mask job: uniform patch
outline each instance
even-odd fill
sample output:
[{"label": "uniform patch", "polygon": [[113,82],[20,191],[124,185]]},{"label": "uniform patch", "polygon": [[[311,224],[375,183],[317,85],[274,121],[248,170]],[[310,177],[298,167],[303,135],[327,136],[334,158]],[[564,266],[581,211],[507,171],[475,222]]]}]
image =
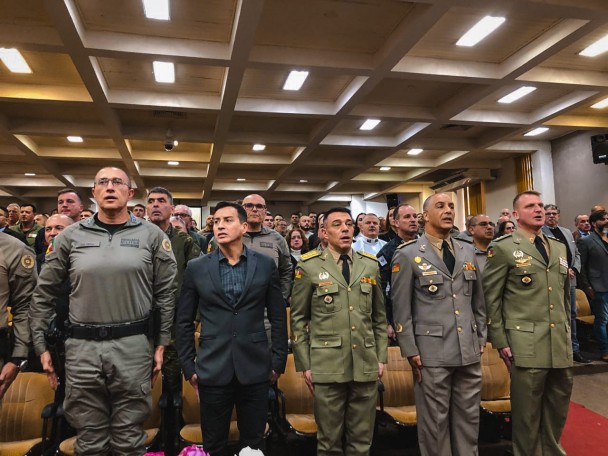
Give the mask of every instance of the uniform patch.
[{"label": "uniform patch", "polygon": [[399,263],[395,263],[392,267],[391,272],[394,273],[399,272],[400,270],[400,265]]},{"label": "uniform patch", "polygon": [[324,298],[324,302],[328,304],[332,303],[333,301],[333,299],[331,295],[326,295]]},{"label": "uniform patch", "polygon": [[329,277],[329,273],[326,271],[322,271],[324,272],[319,273],[319,280],[327,280]]},{"label": "uniform patch", "polygon": [[378,260],[381,266],[385,266],[387,263],[387,262],[383,255],[382,255],[378,257]]},{"label": "uniform patch", "polygon": [[560,257],[559,260],[560,265],[565,267],[568,268],[568,263],[566,258],[564,258]]},{"label": "uniform patch", "polygon": [[524,285],[530,285],[532,282],[532,278],[529,276],[523,276],[521,280]]},{"label": "uniform patch", "polygon": [[378,284],[377,283],[376,279],[371,277],[364,277],[362,278],[361,279],[361,283],[368,283],[374,285]]},{"label": "uniform patch", "polygon": [[432,266],[426,263],[422,263],[424,264],[417,266],[423,271],[428,271]]},{"label": "uniform patch", "polygon": [[418,264],[421,263],[422,260],[421,257],[417,256],[414,258],[414,262]]},{"label": "uniform patch", "polygon": [[475,271],[476,269],[473,263],[471,262],[465,262],[463,268],[466,271]]},{"label": "uniform patch", "polygon": [[328,286],[333,285],[333,282],[331,281],[323,281],[325,282],[320,282],[318,286],[319,287],[324,287]]},{"label": "uniform patch", "polygon": [[305,261],[320,255],[322,253],[317,250],[316,249],[311,251],[310,251],[302,255],[301,255],[300,259],[304,261]]},{"label": "uniform patch", "polygon": [[488,248],[487,253],[487,258],[489,258],[493,257],[493,248],[489,247],[491,248]]},{"label": "uniform patch", "polygon": [[435,285],[430,285],[428,289],[429,293],[433,294],[437,293],[438,289],[439,288]]},{"label": "uniform patch", "polygon": [[171,242],[167,239],[163,239],[162,243],[162,247],[165,251],[170,252],[171,250]]},{"label": "uniform patch", "polygon": [[297,268],[295,271],[295,279],[301,279],[302,275],[302,270],[301,268]]},{"label": "uniform patch", "polygon": [[46,254],[47,254],[51,253],[54,249],[54,237],[49,244],[48,248],[47,249]]},{"label": "uniform patch", "polygon": [[35,261],[33,256],[29,254],[27,254],[22,256],[21,260],[21,264],[24,268],[29,269],[33,268],[35,264]]},{"label": "uniform patch", "polygon": [[120,244],[120,246],[125,247],[130,247],[139,248],[140,242],[141,241],[137,238],[130,239],[126,238],[122,238]]},{"label": "uniform patch", "polygon": [[260,247],[264,248],[268,248],[273,249],[274,247],[274,243],[270,242],[260,242]]}]

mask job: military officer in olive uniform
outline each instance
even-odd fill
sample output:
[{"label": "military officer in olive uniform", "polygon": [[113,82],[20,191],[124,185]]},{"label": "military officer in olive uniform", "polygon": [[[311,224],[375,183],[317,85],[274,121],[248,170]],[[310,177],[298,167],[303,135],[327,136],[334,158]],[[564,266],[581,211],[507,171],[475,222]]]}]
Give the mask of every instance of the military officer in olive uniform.
[{"label": "military officer in olive uniform", "polygon": [[573,355],[570,334],[570,297],[566,245],[557,240],[546,236],[540,231],[545,221],[544,207],[539,192],[529,191],[518,194],[513,203],[513,213],[518,222],[518,230],[514,233],[495,240],[489,246],[483,278],[484,289],[488,311],[488,328],[490,340],[511,372],[511,397],[513,432],[513,452],[515,456],[526,456],[541,454],[545,456],[566,455],[559,441],[566,420],[573,381],[572,372]]},{"label": "military officer in olive uniform", "polygon": [[450,455],[469,456],[479,454],[477,448],[481,386],[481,355],[486,339],[486,313],[481,279],[473,248],[469,243],[452,238],[450,234],[454,221],[454,206],[449,195],[440,193],[427,198],[423,205],[426,232],[417,240],[408,242],[398,248],[393,258],[391,287],[395,328],[402,356],[407,358],[413,369],[419,446],[422,455]]},{"label": "military officer in olive uniform", "polygon": [[292,347],[297,371],[303,371],[306,382],[314,395],[315,418],[318,428],[317,455],[368,455],[373,437],[377,393],[376,382],[382,375],[387,358],[386,318],[377,260],[374,255],[351,250],[354,225],[350,212],[343,208],[333,208],[326,213],[322,235],[328,239],[328,248],[322,252],[315,250],[303,255],[296,268],[291,306]]},{"label": "military officer in olive uniform", "polygon": [[[0,401],[28,357],[28,345],[30,341],[30,334],[28,322],[28,312],[33,291],[37,276],[35,268],[34,251],[16,238],[0,232]],[[10,347],[11,329],[8,324],[8,309],[9,305],[13,316],[12,331],[15,346]]]}]

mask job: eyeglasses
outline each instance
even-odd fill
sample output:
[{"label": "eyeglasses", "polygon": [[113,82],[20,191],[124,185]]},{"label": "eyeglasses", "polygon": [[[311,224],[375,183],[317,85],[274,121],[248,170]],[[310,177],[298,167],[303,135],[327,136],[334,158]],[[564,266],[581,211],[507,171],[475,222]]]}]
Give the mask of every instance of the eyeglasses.
[{"label": "eyeglasses", "polygon": [[483,221],[485,222],[480,222],[472,226],[476,226],[478,225],[484,227],[490,226],[494,227],[495,225],[495,223],[490,221],[491,222],[487,222]]},{"label": "eyeglasses", "polygon": [[96,185],[100,186],[105,187],[109,185],[110,182],[114,186],[124,185],[128,187],[129,187],[129,184],[125,182],[122,178],[101,178],[97,180]]},{"label": "eyeglasses", "polygon": [[558,212],[546,212],[545,215],[548,216],[557,216],[558,214]]},{"label": "eyeglasses", "polygon": [[242,206],[246,209],[252,210],[253,209],[262,210],[266,208],[266,205],[260,203],[256,204],[250,203],[246,203]]},{"label": "eyeglasses", "polygon": [[177,213],[173,214],[174,217],[178,217],[182,218],[187,217],[192,217],[189,214],[185,213]]}]

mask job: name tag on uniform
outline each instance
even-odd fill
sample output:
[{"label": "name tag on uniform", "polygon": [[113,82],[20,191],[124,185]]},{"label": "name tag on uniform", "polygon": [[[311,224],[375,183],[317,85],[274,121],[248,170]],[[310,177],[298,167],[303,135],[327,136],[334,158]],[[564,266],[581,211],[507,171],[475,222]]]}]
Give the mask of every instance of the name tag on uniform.
[{"label": "name tag on uniform", "polygon": [[139,248],[140,242],[141,241],[137,238],[131,239],[122,238],[121,241],[120,245],[124,247],[130,247]]},{"label": "name tag on uniform", "polygon": [[387,263],[386,258],[385,260],[384,256],[379,256],[378,258],[378,262],[379,262],[381,266],[385,266]]},{"label": "name tag on uniform", "polygon": [[435,275],[439,273],[436,271],[423,271],[422,274],[424,276],[426,276]]},{"label": "name tag on uniform", "polygon": [[274,248],[274,243],[270,242],[260,242],[260,247],[267,248]]},{"label": "name tag on uniform", "polygon": [[74,243],[73,246],[75,248],[97,247],[100,247],[101,243],[99,242],[84,242],[80,243]]}]

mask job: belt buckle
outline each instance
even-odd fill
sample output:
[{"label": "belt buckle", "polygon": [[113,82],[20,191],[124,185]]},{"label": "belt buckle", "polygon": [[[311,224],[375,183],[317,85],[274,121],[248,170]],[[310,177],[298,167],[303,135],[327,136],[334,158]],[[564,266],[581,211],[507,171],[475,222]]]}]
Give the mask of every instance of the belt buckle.
[{"label": "belt buckle", "polygon": [[111,333],[110,328],[101,326],[103,327],[96,327],[95,330],[95,340],[99,341],[109,339],[111,335]]}]

